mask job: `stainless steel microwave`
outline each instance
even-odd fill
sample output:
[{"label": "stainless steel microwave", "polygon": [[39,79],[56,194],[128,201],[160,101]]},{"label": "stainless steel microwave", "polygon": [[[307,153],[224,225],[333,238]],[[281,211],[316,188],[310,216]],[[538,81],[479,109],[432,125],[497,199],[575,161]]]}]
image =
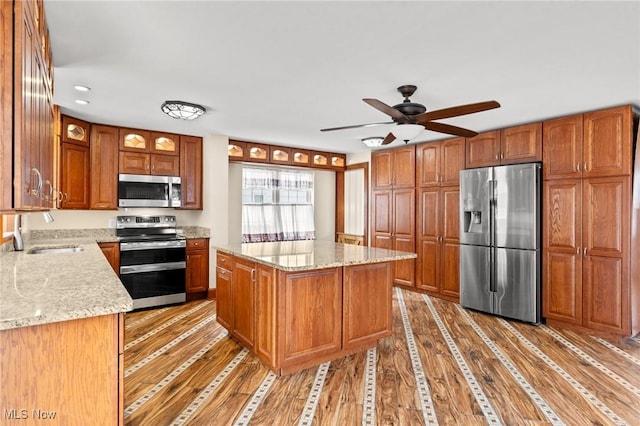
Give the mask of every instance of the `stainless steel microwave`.
[{"label": "stainless steel microwave", "polygon": [[118,183],[118,207],[181,207],[181,178],[176,176],[132,175],[134,174],[119,174]]}]

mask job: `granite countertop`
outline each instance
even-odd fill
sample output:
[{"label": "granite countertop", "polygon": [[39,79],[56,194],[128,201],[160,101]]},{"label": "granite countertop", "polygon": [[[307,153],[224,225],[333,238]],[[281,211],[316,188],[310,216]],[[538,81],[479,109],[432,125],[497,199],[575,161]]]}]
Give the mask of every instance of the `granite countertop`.
[{"label": "granite countertop", "polygon": [[[104,256],[96,242],[109,240],[108,235],[103,239],[98,236],[86,237],[67,238],[25,238],[24,251],[0,251],[0,330],[90,317],[129,311],[133,309],[133,301]],[[67,245],[80,245],[84,251],[74,253],[28,254],[28,250],[37,247],[57,247]]]},{"label": "granite countertop", "polygon": [[320,269],[334,267],[410,259],[418,257],[415,253],[390,250],[379,248],[337,243],[326,241],[310,240],[306,241],[271,242],[263,243],[247,243],[216,247],[217,250],[254,261],[286,271],[294,271]]}]

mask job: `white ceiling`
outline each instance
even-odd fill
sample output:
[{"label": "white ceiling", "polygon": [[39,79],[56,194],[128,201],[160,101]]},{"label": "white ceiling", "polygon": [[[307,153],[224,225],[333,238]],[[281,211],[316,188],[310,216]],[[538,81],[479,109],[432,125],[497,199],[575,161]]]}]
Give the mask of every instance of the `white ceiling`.
[{"label": "white ceiling", "polygon": [[[433,2],[429,1],[324,2],[114,1],[71,1],[45,0],[55,67],[55,101],[65,113],[93,122],[195,135],[224,134],[232,138],[345,153],[365,150],[359,139],[369,136],[384,136],[394,125],[321,133],[320,128],[389,121],[389,117],[364,103],[361,98],[376,98],[392,106],[403,100],[395,88],[406,83],[419,86],[411,100],[425,105],[430,110],[495,99],[503,106],[498,109],[441,121],[481,131],[622,104],[640,104],[640,1]],[[159,111],[162,101],[175,99],[201,104],[208,109],[205,115],[194,121],[173,120]],[[425,130],[414,142],[442,139],[446,136]],[[93,88],[84,96],[72,88],[79,83]],[[91,101],[86,107],[73,103],[79,97]]]}]

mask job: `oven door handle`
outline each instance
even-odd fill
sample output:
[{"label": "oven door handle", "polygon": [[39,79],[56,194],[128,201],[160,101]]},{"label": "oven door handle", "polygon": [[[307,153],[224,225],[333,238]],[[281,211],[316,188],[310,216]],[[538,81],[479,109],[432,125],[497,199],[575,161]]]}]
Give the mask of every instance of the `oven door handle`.
[{"label": "oven door handle", "polygon": [[120,266],[120,275],[129,274],[160,271],[171,270],[186,269],[186,261],[180,261],[178,262],[171,262],[152,264],[135,265],[127,266]]},{"label": "oven door handle", "polygon": [[186,240],[176,240],[174,241],[166,241],[144,242],[120,242],[120,251],[152,250],[156,249],[171,248],[186,248]]}]

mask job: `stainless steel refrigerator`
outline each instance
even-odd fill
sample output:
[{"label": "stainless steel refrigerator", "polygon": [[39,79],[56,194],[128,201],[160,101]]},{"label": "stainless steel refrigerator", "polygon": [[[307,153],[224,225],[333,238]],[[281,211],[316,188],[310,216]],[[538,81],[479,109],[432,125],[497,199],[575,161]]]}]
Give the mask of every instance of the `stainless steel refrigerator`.
[{"label": "stainless steel refrigerator", "polygon": [[541,197],[541,163],[523,164],[464,170],[460,172],[460,244],[460,304],[464,307],[538,324],[541,319],[541,267],[540,233],[541,223],[540,209]]}]

